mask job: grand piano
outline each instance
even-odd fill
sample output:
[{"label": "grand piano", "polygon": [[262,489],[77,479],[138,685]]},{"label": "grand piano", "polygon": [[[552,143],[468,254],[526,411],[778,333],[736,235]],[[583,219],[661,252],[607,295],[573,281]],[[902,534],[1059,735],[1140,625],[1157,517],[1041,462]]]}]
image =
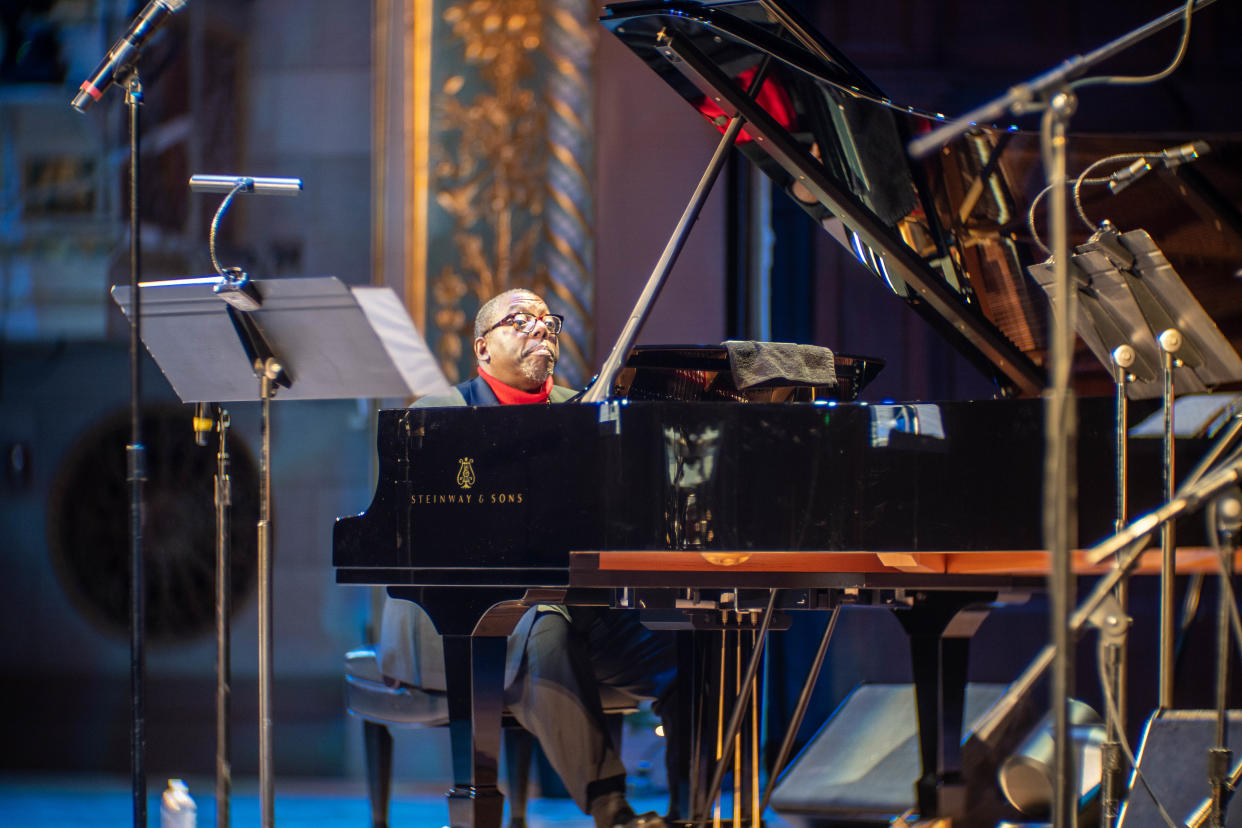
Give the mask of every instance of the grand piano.
[{"label": "grand piano", "polygon": [[[922,742],[921,813],[959,815],[965,804],[943,794],[962,767],[958,746],[967,615],[1007,595],[1041,589],[1046,565],[1041,536],[1041,477],[1047,303],[1026,267],[1043,259],[1027,230],[1024,211],[1040,185],[1036,139],[1007,129],[981,127],[920,164],[907,160],[904,144],[935,122],[931,116],[894,104],[842,54],[778,0],[698,3],[683,1],[609,5],[601,22],[688,102],[690,108],[722,129],[734,114],[746,121],[735,147],[942,335],[993,383],[996,400],[868,404],[856,400],[878,361],[838,354],[838,381],[813,387],[797,382],[758,397],[738,387],[719,348],[629,352],[602,402],[533,407],[385,410],[378,417],[379,476],[373,502],[362,515],[341,518],[335,526],[333,560],[339,584],[386,586],[391,595],[421,603],[444,636],[453,750],[452,824],[498,826],[502,801],[496,787],[504,639],[526,607],[549,602],[608,604],[643,611],[727,609],[739,615],[756,611],[776,588],[780,608],[825,610],[848,602],[894,608],[911,634]],[[1200,163],[1163,171],[1182,202],[1109,203],[1107,214],[1118,226],[1150,228],[1232,343],[1242,334],[1242,303],[1225,301],[1221,277],[1242,262],[1238,145],[1218,142]],[[1079,391],[1106,395],[1080,401],[1076,546],[1083,549],[1112,533],[1115,514],[1113,383],[1082,345],[1074,362]],[[1159,447],[1135,439],[1129,475],[1152,485],[1131,491],[1132,514],[1158,504]],[[1135,139],[1078,142],[1075,170],[1107,152],[1161,150],[1170,140]],[[1202,446],[1189,440],[1178,448],[1190,459]],[[1102,217],[1100,202],[1089,194],[1085,207]]]}]

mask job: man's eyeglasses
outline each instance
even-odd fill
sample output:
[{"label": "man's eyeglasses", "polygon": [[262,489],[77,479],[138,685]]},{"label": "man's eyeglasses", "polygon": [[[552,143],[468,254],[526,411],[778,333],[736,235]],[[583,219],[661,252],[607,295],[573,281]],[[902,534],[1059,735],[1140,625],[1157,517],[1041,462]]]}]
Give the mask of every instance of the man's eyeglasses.
[{"label": "man's eyeglasses", "polygon": [[542,322],[549,334],[556,335],[560,333],[563,323],[563,316],[556,314],[547,314],[540,316],[524,312],[517,312],[506,315],[485,331],[486,333],[501,327],[507,326],[511,327],[516,331],[527,333],[533,332],[536,322]]}]

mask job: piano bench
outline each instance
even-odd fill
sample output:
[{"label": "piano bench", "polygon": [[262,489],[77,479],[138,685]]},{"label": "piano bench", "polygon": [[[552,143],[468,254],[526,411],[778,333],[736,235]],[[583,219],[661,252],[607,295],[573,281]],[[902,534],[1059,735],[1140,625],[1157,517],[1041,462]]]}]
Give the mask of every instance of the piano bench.
[{"label": "piano bench", "polygon": [[[407,685],[393,687],[384,682],[375,650],[363,648],[346,653],[346,700],[349,713],[362,720],[367,781],[373,828],[387,828],[391,790],[393,739],[389,729],[393,727],[434,727],[448,724],[447,695],[440,691],[430,691]],[[510,814],[509,828],[525,828],[526,807],[532,744],[532,737],[506,712],[503,719],[508,795]],[[620,751],[622,715],[637,711],[636,701],[630,696],[601,686],[601,700],[615,747]]]}]

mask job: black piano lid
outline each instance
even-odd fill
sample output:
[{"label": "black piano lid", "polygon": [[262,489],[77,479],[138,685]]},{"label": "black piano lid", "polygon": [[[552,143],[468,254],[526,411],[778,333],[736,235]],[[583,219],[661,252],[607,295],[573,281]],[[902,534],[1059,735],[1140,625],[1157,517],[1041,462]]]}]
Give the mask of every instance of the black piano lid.
[{"label": "black piano lid", "polygon": [[[1026,230],[1026,210],[1044,184],[1036,136],[998,128],[980,129],[923,162],[910,162],[904,148],[909,138],[936,125],[939,116],[894,104],[845,56],[778,0],[640,2],[607,5],[602,23],[700,113],[723,131],[729,116],[740,112],[747,122],[737,148],[889,288],[904,299],[1006,394],[1037,395],[1044,389],[1047,300],[1025,268],[1045,258]],[[1133,185],[1150,190],[1108,200],[1106,187],[1083,190],[1088,213],[1096,221],[1108,216],[1121,230],[1147,229],[1235,347],[1242,341],[1242,289],[1232,277],[1242,262],[1242,163],[1242,142],[1209,137],[1213,150],[1204,160]],[[1152,151],[1203,136],[1094,137],[1071,140],[1071,176],[1104,155]],[[1081,344],[1074,366],[1080,393],[1109,393],[1111,379]],[[1186,243],[1185,258],[1166,246],[1165,230]],[[745,90],[760,72],[764,80],[755,101]],[[1197,289],[1186,265],[1200,269],[1206,295]],[[1087,230],[1078,226],[1072,244],[1085,240]],[[985,181],[980,175],[992,160],[995,169]]]}]

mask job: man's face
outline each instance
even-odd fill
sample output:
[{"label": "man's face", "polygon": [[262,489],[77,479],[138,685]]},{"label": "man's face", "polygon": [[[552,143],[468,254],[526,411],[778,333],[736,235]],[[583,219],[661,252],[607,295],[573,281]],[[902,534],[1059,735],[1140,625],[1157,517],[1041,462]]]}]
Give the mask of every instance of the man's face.
[{"label": "man's face", "polygon": [[[475,353],[479,363],[487,373],[512,387],[531,392],[541,389],[548,377],[552,374],[559,356],[558,337],[549,333],[542,322],[536,322],[531,331],[520,331],[509,325],[502,325],[487,332],[474,343]],[[508,315],[521,312],[541,317],[550,312],[546,304],[537,294],[519,293],[511,296],[509,302],[488,324],[493,325]]]}]

